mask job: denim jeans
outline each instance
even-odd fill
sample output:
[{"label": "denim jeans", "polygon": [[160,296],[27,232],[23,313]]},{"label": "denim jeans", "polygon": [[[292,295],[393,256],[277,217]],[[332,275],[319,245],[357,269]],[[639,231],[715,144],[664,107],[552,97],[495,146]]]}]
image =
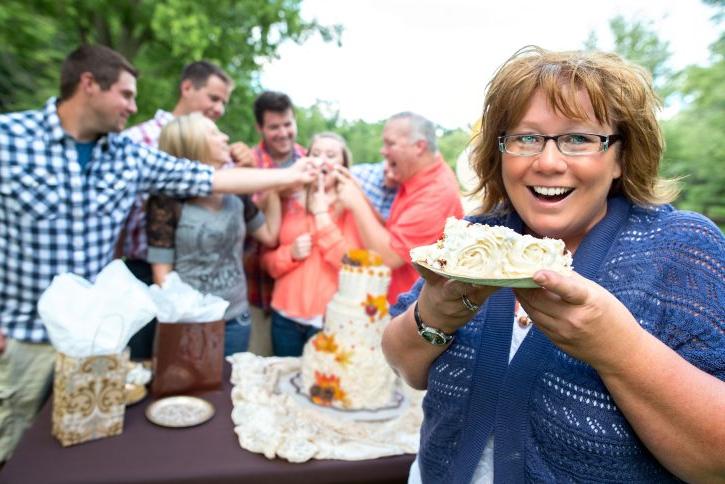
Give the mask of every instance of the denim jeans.
[{"label": "denim jeans", "polygon": [[225,330],[224,356],[228,356],[235,353],[247,351],[249,343],[251,328],[250,320],[248,315],[244,314],[236,318],[226,321]]},{"label": "denim jeans", "polygon": [[271,328],[273,352],[275,356],[301,356],[303,351],[304,345],[310,338],[320,331],[320,329],[312,326],[301,324],[284,316],[273,310]]}]

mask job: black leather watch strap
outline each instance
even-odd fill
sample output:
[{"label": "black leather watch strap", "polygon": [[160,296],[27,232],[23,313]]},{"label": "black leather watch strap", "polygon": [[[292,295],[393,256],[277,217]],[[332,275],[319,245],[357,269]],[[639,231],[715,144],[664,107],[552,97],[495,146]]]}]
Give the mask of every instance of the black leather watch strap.
[{"label": "black leather watch strap", "polygon": [[427,342],[435,346],[442,346],[448,344],[454,339],[454,335],[448,334],[436,328],[429,327],[425,324],[420,316],[418,301],[415,302],[414,309],[414,317],[419,335]]}]

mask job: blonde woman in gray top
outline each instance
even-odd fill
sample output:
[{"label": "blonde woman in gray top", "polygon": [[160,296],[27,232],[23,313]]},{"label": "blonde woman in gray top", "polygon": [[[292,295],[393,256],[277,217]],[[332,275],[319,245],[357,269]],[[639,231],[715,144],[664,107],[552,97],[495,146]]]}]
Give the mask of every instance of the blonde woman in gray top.
[{"label": "blonde woman in gray top", "polygon": [[[281,217],[279,198],[275,191],[269,191],[266,213],[262,213],[248,196],[218,194],[181,200],[158,196],[150,197],[147,209],[147,231],[149,243],[148,259],[151,264],[154,282],[161,285],[171,271],[176,271],[182,280],[201,292],[213,294],[226,300],[230,303],[223,317],[226,321],[225,338],[225,355],[247,350],[249,338],[250,324],[246,282],[241,258],[245,236],[249,233],[264,245],[273,247],[277,245]],[[231,160],[227,135],[220,131],[213,122],[198,113],[177,117],[164,127],[159,140],[159,148],[175,156],[197,160],[220,169]]]}]

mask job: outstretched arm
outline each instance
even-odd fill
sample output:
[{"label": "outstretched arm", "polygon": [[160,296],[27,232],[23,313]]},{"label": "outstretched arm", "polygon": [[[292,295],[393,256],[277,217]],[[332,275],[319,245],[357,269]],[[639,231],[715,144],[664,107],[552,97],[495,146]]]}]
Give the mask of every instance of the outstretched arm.
[{"label": "outstretched arm", "polygon": [[148,244],[147,260],[151,263],[152,281],[160,286],[164,283],[168,274],[174,270],[176,234],[176,229],[182,212],[182,202],[176,199],[162,196],[153,196],[148,199],[146,209],[146,229]]},{"label": "outstretched arm", "polygon": [[212,184],[212,191],[216,193],[225,193],[242,194],[274,189],[290,188],[312,182],[315,176],[315,166],[306,158],[301,158],[288,168],[280,169],[236,168],[217,170],[213,173]]},{"label": "outstretched arm", "polygon": [[160,286],[164,283],[168,274],[172,272],[174,268],[173,264],[161,263],[152,263],[151,266],[152,275],[152,279],[154,283]]},{"label": "outstretched arm", "polygon": [[230,145],[230,154],[233,162],[236,167],[254,167],[254,157],[251,150],[245,143],[241,142],[236,142],[231,144]]}]

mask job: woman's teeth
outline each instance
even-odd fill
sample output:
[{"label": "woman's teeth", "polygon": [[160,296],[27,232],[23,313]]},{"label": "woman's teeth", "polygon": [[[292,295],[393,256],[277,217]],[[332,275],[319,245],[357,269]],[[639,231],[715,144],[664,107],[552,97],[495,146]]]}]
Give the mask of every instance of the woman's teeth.
[{"label": "woman's teeth", "polygon": [[574,190],[572,187],[553,187],[531,186],[530,189],[536,198],[548,202],[558,202],[568,197]]},{"label": "woman's teeth", "polygon": [[546,187],[534,186],[532,188],[535,193],[539,195],[548,196],[560,196],[568,193],[574,189],[566,187]]}]

